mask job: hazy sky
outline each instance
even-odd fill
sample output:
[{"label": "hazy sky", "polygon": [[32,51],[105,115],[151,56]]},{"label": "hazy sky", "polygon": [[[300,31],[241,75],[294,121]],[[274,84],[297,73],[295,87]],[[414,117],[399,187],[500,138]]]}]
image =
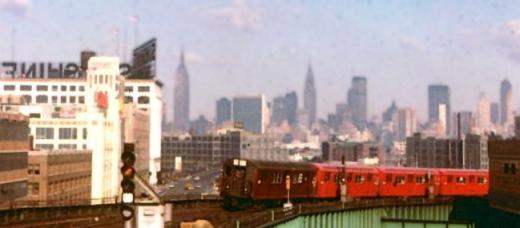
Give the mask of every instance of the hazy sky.
[{"label": "hazy sky", "polygon": [[0,60],[11,60],[13,29],[15,40],[15,61],[79,61],[79,51],[88,48],[102,54],[124,56],[125,44],[128,49],[152,37],[158,38],[158,76],[166,85],[163,95],[168,103],[168,116],[171,112],[173,80],[178,61],[179,50],[184,47],[187,53],[187,66],[190,74],[192,119],[201,114],[214,118],[215,102],[219,97],[253,93],[265,93],[270,100],[277,95],[294,90],[298,91],[300,108],[305,74],[309,62],[313,65],[318,96],[318,115],[323,118],[334,109],[336,103],[345,102],[352,75],[364,75],[368,77],[369,101],[369,115],[378,115],[395,99],[399,106],[415,107],[421,120],[426,118],[427,85],[431,83],[445,83],[451,87],[452,110],[474,110],[479,93],[484,92],[491,101],[498,101],[499,82],[506,77],[512,82],[515,99],[520,94],[517,90],[520,80],[520,1],[293,1],[102,1],[60,1],[0,0]]}]

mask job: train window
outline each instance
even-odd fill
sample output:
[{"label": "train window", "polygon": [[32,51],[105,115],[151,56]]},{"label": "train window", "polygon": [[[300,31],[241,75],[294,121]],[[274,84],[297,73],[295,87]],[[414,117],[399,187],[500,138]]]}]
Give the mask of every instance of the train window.
[{"label": "train window", "polygon": [[469,183],[473,183],[475,179],[475,176],[470,176],[469,179]]},{"label": "train window", "polygon": [[294,177],[291,179],[293,179],[292,182],[293,184],[297,184],[298,182],[298,175],[296,174],[292,176]]},{"label": "train window", "polygon": [[328,173],[325,173],[324,180],[326,182],[328,182],[330,179],[330,173],[326,172]]},{"label": "train window", "polygon": [[465,183],[466,182],[466,178],[464,177],[459,176],[458,178],[457,176],[456,182],[459,183]]},{"label": "train window", "polygon": [[409,183],[413,183],[414,177],[413,175],[408,175],[408,181]]},{"label": "train window", "polygon": [[348,173],[347,176],[347,182],[351,182],[352,180],[352,173]]},{"label": "train window", "polygon": [[485,184],[485,178],[483,177],[478,177],[477,180],[478,183],[481,184]]},{"label": "train window", "polygon": [[505,174],[509,173],[509,164],[508,163],[504,163],[504,173],[507,173]]},{"label": "train window", "polygon": [[334,181],[337,185],[339,182],[339,175],[334,175]]},{"label": "train window", "polygon": [[511,164],[511,172],[512,174],[516,174],[516,164]]},{"label": "train window", "polygon": [[449,183],[453,182],[453,176],[448,176],[447,179],[447,183]]},{"label": "train window", "polygon": [[425,177],[423,176],[417,176],[416,179],[416,183],[421,184],[425,183],[426,181]]},{"label": "train window", "polygon": [[372,177],[373,175],[372,174],[368,174],[367,177],[367,182],[371,182],[372,181]]},{"label": "train window", "polygon": [[392,180],[393,178],[391,174],[387,174],[386,177],[386,182],[392,182]]},{"label": "train window", "polygon": [[299,173],[298,176],[298,182],[299,184],[303,183],[303,173]]},{"label": "train window", "polygon": [[356,183],[362,183],[363,181],[363,177],[359,175],[356,175],[355,180]]},{"label": "train window", "polygon": [[232,170],[230,166],[226,166],[225,169],[225,175],[227,176],[231,176],[231,174]]},{"label": "train window", "polygon": [[396,179],[395,183],[396,182],[398,184],[404,184],[405,182],[405,177],[403,176],[397,176]]},{"label": "train window", "polygon": [[273,179],[272,184],[278,184],[282,183],[282,177],[281,173],[275,172],[273,176]]}]

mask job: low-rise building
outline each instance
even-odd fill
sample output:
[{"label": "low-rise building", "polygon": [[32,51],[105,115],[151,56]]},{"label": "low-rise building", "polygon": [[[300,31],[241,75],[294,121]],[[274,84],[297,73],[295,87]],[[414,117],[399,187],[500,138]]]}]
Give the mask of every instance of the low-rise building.
[{"label": "low-rise building", "polygon": [[28,152],[31,147],[29,134],[28,119],[27,117],[19,114],[13,114],[2,112],[0,112],[0,206],[5,203],[25,197],[27,193],[27,160]]},{"label": "low-rise building", "polygon": [[382,145],[376,143],[364,142],[358,142],[336,141],[326,141],[322,143],[322,158],[324,161],[331,162],[337,161],[341,162],[343,156],[345,159],[345,161],[349,161],[356,162],[364,159],[371,158],[378,158],[379,162],[382,162],[384,159],[384,151]]},{"label": "low-rise building", "polygon": [[489,164],[490,186],[488,198],[491,206],[500,209],[508,211],[513,213],[520,214],[520,140],[517,139],[501,140],[490,139],[488,143],[489,155]]},{"label": "low-rise building", "polygon": [[488,169],[489,162],[488,155],[488,135],[484,135],[466,134],[464,141],[464,155],[465,153],[464,160],[464,168],[469,169]]},{"label": "low-rise building", "polygon": [[440,139],[432,137],[428,137],[424,138],[420,133],[417,133],[406,139],[406,165],[410,167],[437,168],[463,168],[463,144],[462,140],[456,139]]},{"label": "low-rise building", "polygon": [[91,194],[92,152],[89,150],[41,150],[39,151],[30,151],[28,159],[28,168],[26,172],[28,175],[28,189],[27,200],[37,202],[48,205],[50,204],[73,205],[81,203],[89,203]]}]

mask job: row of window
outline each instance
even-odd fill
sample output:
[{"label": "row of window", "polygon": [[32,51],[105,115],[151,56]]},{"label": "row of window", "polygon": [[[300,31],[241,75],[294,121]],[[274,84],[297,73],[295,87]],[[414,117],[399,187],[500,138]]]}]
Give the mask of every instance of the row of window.
[{"label": "row of window", "polygon": [[[71,86],[64,85],[60,86],[54,85],[50,87],[52,92],[53,91],[58,91],[58,88],[60,88],[60,91],[71,91],[73,92],[77,90],[81,92],[85,91],[85,87],[84,86],[80,86],[70,85]],[[30,85],[20,85],[20,91],[32,91],[34,86]],[[45,85],[36,85],[36,91],[49,91],[49,86]],[[3,89],[5,90],[3,91],[15,91],[17,86],[13,85],[4,85]]]},{"label": "row of window", "polygon": [[[149,104],[150,100],[149,97],[145,96],[139,96],[138,99],[137,103],[140,104]],[[129,96],[126,96],[125,99],[125,103],[135,102],[133,100],[133,97]]]},{"label": "row of window", "polygon": [[[78,149],[76,144],[59,144],[57,149],[62,150],[73,150]],[[44,150],[54,150],[54,145],[52,144],[35,144],[35,149]],[[87,149],[87,148],[86,144],[82,144],[82,149]]]},{"label": "row of window", "polygon": [[31,175],[39,175],[40,173],[40,164],[28,164],[28,174]]},{"label": "row of window", "polygon": [[[36,139],[54,139],[54,128],[48,127],[43,127],[39,128],[36,128]],[[58,128],[59,138],[60,139],[77,139],[78,134],[77,136],[78,130],[75,128]],[[83,139],[87,139],[87,129],[83,127]]]},{"label": "row of window", "polygon": [[[150,91],[150,87],[148,86],[138,86],[138,87],[137,91],[140,92],[148,92]],[[126,86],[125,88],[125,92],[132,92],[134,91],[134,87],[130,86]]]},{"label": "row of window", "polygon": [[[85,100],[84,96],[77,96],[79,97],[73,96],[69,96],[69,101],[68,103],[73,104],[79,103],[80,104],[84,104]],[[45,95],[37,95],[36,98],[35,103],[42,104],[50,103],[49,102],[49,97]],[[24,100],[28,103],[32,103],[32,96],[28,95],[23,95]],[[58,96],[52,96],[51,99],[51,103],[53,104],[57,104],[58,102]],[[60,103],[63,104],[67,103],[67,98],[67,96],[60,96]]]},{"label": "row of window", "polygon": [[514,174],[512,175],[516,174],[516,170],[517,168],[515,163],[504,163],[504,173],[507,174]]}]

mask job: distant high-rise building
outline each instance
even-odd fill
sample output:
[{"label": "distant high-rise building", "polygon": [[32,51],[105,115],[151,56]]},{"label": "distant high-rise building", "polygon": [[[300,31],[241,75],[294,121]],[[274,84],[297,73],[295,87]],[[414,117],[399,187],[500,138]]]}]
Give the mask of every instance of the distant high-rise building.
[{"label": "distant high-rise building", "polygon": [[350,108],[352,112],[352,120],[355,126],[360,130],[364,129],[366,127],[367,119],[367,78],[360,76],[356,76],[352,78],[352,83],[351,87],[348,92],[347,99],[347,103]]},{"label": "distant high-rise building", "polygon": [[500,116],[500,123],[505,126],[510,126],[514,123],[513,104],[512,87],[510,83],[510,82],[506,79],[502,81],[500,89],[500,111],[501,109]]},{"label": "distant high-rise building", "polygon": [[488,129],[489,130],[491,117],[490,104],[489,102],[484,95],[485,94],[481,94],[477,105],[476,122],[477,126],[482,133]]},{"label": "distant high-rise building", "polygon": [[415,110],[410,108],[403,108],[398,110],[397,115],[397,122],[396,127],[397,127],[396,131],[398,140],[406,140],[406,138],[411,136],[416,132],[417,126],[417,121],[415,113]]},{"label": "distant high-rise building", "polygon": [[473,129],[475,125],[475,119],[473,113],[469,111],[460,111],[462,112],[454,113],[453,116],[453,123],[452,134],[454,135],[458,135],[458,118],[460,118],[460,130],[461,136],[464,136],[473,132]]},{"label": "distant high-rise building", "polygon": [[495,124],[499,124],[500,120],[500,112],[499,103],[494,102],[490,104],[490,118],[492,123]]},{"label": "distant high-rise building", "polygon": [[180,59],[180,63],[177,69],[174,85],[174,132],[179,133],[185,133],[189,131],[189,126],[190,122],[189,118],[190,114],[190,96],[189,75],[187,69],[185,65],[184,54],[185,53],[181,52]]},{"label": "distant high-rise building", "polygon": [[199,118],[191,122],[190,126],[191,128],[191,132],[189,132],[193,135],[204,135],[208,133],[211,129],[213,124],[202,115],[198,117]]},{"label": "distant high-rise building", "polygon": [[242,123],[244,125],[244,129],[248,131],[253,133],[260,134],[264,133],[266,127],[269,122],[267,105],[265,101],[265,95],[255,95],[253,96],[238,96],[233,98],[233,103],[232,108],[233,112],[232,116],[234,121]]},{"label": "distant high-rise building", "polygon": [[297,116],[298,102],[297,93],[295,92],[290,92],[285,95],[286,110],[287,118],[288,123],[291,125],[295,124],[297,120]]},{"label": "distant high-rise building", "polygon": [[222,98],[217,101],[216,114],[216,125],[219,125],[226,121],[232,120],[231,119],[231,102],[229,99],[225,98]]},{"label": "distant high-rise building", "polygon": [[308,115],[308,122],[309,126],[313,124],[314,123],[316,119],[317,101],[317,95],[315,86],[314,79],[313,71],[311,66],[309,66],[306,77],[304,90],[303,105],[303,109]]},{"label": "distant high-rise building", "polygon": [[393,120],[394,115],[398,112],[398,108],[397,107],[395,101],[392,101],[392,103],[390,107],[384,112],[382,117],[383,121],[384,122],[388,122]]},{"label": "distant high-rise building", "polygon": [[287,93],[285,96],[278,96],[273,99],[272,110],[272,121],[277,125],[281,124],[283,121],[287,121],[288,124],[292,125],[296,122],[297,108],[298,108],[297,101],[297,97],[296,92]]},{"label": "distant high-rise building", "polygon": [[430,85],[428,88],[428,117],[430,122],[436,122],[441,120],[439,109],[439,104],[444,104],[446,109],[443,118],[446,122],[445,129],[446,133],[449,133],[451,122],[449,117],[451,116],[450,100],[450,96],[449,87],[445,85]]}]

